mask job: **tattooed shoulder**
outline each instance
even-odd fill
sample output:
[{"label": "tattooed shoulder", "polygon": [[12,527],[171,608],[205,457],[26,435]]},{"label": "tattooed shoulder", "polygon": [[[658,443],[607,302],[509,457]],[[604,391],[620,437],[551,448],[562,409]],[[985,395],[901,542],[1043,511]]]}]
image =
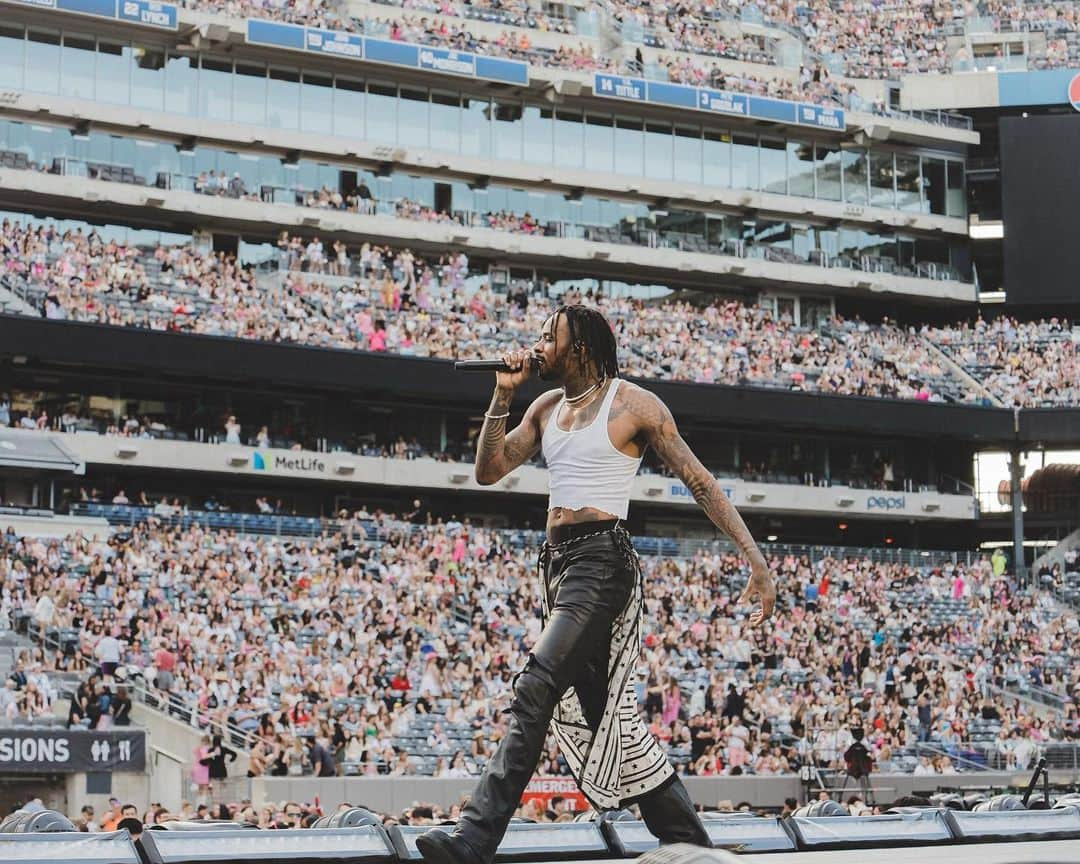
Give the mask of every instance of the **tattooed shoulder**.
[{"label": "tattooed shoulder", "polygon": [[612,408],[612,416],[617,416],[615,412],[616,406],[621,404],[621,413],[630,412],[637,420],[641,431],[647,434],[658,430],[667,421],[671,419],[671,414],[661,400],[651,392],[639,386],[624,382],[620,388]]}]

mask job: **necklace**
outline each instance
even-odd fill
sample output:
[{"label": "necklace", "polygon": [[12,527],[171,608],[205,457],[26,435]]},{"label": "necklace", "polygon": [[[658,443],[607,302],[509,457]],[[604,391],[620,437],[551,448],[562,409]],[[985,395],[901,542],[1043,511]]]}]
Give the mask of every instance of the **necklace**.
[{"label": "necklace", "polygon": [[564,401],[569,404],[573,405],[581,401],[598,390],[606,381],[606,377],[597,382],[582,393],[574,397],[564,397]]}]

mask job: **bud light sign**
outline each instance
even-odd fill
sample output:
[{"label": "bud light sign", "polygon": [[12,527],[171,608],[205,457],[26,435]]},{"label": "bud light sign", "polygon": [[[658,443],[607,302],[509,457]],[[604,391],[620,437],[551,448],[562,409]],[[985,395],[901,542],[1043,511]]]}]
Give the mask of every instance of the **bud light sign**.
[{"label": "bud light sign", "polygon": [[[677,499],[684,499],[690,501],[694,500],[693,495],[689,489],[683,482],[670,483],[669,490],[669,497]],[[724,494],[730,500],[734,498],[735,490],[733,487],[721,487]]]}]

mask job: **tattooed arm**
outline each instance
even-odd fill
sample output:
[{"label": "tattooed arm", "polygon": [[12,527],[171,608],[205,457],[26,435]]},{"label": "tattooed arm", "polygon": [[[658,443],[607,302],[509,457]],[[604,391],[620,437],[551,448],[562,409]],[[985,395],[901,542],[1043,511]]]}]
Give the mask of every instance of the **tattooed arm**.
[{"label": "tattooed arm", "polygon": [[642,387],[624,387],[628,409],[635,417],[640,432],[668,467],[681,478],[711,521],[730,538],[751,567],[751,578],[737,602],[751,602],[755,595],[760,599],[761,609],[751,614],[750,623],[757,625],[770,616],[774,607],[776,591],[772,577],[764,557],[735,507],[730,502],[714,476],[705,468],[680,435],[671,412],[659,398]]},{"label": "tattooed arm", "polygon": [[[510,432],[506,433],[508,417],[493,420],[486,416],[478,438],[475,477],[480,485],[494,484],[532,457],[540,448],[542,433],[540,422],[541,409],[556,391],[550,391],[536,399],[527,410],[520,424]],[[508,414],[516,387],[532,376],[527,363],[527,352],[518,351],[507,354],[504,358],[514,371],[497,373],[495,390],[486,415],[496,416]]]},{"label": "tattooed arm", "polygon": [[[518,426],[507,434],[507,418],[493,420],[486,416],[478,440],[475,473],[476,481],[482,485],[494,484],[535,455],[540,448],[541,430],[538,418],[538,406],[546,397],[541,396],[531,404]],[[487,413],[496,416],[509,413],[514,391],[497,387]]]}]

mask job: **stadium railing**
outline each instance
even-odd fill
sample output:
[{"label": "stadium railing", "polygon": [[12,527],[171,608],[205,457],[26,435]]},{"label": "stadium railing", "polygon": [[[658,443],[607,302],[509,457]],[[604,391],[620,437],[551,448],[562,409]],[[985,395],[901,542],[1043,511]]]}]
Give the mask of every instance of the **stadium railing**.
[{"label": "stadium railing", "polygon": [[[194,525],[217,530],[233,530],[239,533],[312,538],[357,527],[356,521],[315,517],[194,510],[170,516],[156,515],[153,507],[89,502],[78,502],[71,505],[72,514],[106,518],[111,525],[131,527],[152,517],[170,527],[187,528]],[[759,545],[769,554],[807,556],[812,559],[854,557],[880,562],[919,566],[946,561],[969,565],[982,556],[972,550],[926,550],[883,547],[868,547],[765,542]],[[678,538],[640,535],[633,538],[639,554],[669,557],[691,557],[699,553],[735,553],[735,548],[728,540],[701,538]],[[543,541],[543,531],[522,529],[499,529],[511,546],[540,545]],[[379,529],[375,521],[362,521],[362,525],[370,539],[376,539]],[[420,527],[407,523],[383,522],[389,530],[414,530]]]},{"label": "stadium railing", "polygon": [[990,691],[999,694],[1004,698],[1018,700],[1026,703],[1033,708],[1053,711],[1058,714],[1063,714],[1067,710],[1068,700],[1065,696],[1060,695],[1049,690],[1032,685],[1022,679],[1015,687],[1000,687],[988,684],[987,686]]},{"label": "stadium railing", "polygon": [[[141,671],[139,675],[127,678],[122,682],[132,697],[147,707],[161,712],[183,723],[212,735],[218,733],[229,746],[249,749],[258,739],[268,743],[253,732],[246,731],[228,721],[223,722],[206,716],[206,711],[198,706],[196,700],[187,698],[179,694],[163,691],[151,686],[142,676]],[[45,631],[30,625],[30,617],[18,616],[14,610],[7,622],[9,628],[28,637],[34,642],[47,649],[64,652],[69,650],[69,639],[65,637],[64,631],[54,628]],[[57,680],[60,696],[70,698],[81,680],[87,676],[84,671],[77,676],[65,675]]]}]

